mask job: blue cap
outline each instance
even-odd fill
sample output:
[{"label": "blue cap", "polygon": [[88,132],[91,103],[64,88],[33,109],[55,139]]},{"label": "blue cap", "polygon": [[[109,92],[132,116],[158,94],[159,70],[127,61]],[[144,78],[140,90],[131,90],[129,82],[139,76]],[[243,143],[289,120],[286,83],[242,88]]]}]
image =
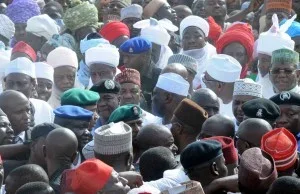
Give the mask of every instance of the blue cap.
[{"label": "blue cap", "polygon": [[137,37],[130,39],[126,41],[120,46],[120,50],[125,53],[132,54],[140,54],[149,51],[151,49],[152,45],[150,41],[146,39],[140,37]]},{"label": "blue cap", "polygon": [[68,119],[87,120],[88,120],[92,119],[93,115],[93,112],[90,111],[80,107],[71,105],[64,105],[59,107],[53,111],[56,117]]},{"label": "blue cap", "polygon": [[[286,32],[291,38],[293,38],[299,36],[300,36],[300,23],[295,21],[293,21],[291,25]],[[280,26],[284,24],[287,20],[285,18],[284,20],[280,22]]]}]

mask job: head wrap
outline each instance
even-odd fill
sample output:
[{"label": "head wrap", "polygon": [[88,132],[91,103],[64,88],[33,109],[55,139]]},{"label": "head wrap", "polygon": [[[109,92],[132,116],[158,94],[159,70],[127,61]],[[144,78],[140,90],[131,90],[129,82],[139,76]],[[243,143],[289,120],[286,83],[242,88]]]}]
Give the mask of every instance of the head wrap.
[{"label": "head wrap", "polygon": [[30,57],[33,62],[35,62],[37,58],[35,50],[29,45],[26,43],[22,41],[21,41],[17,43],[12,50],[12,54],[16,53],[17,52],[24,53]]},{"label": "head wrap", "polygon": [[126,69],[117,75],[116,74],[115,81],[116,81],[120,83],[120,84],[127,83],[131,83],[135,84],[139,86],[141,86],[140,75],[140,74],[137,70],[128,68],[126,68]]},{"label": "head wrap", "polygon": [[61,35],[57,34],[54,34],[46,43],[56,48],[60,46],[68,48],[74,51],[76,50],[76,42],[72,35],[71,35],[67,33]]},{"label": "head wrap", "polygon": [[161,7],[165,4],[167,4],[167,0],[152,0],[144,7],[143,16],[145,18],[149,18],[153,16],[160,8]]},{"label": "head wrap", "polygon": [[77,194],[88,194],[96,193],[102,189],[106,184],[109,180],[112,175],[110,174],[113,172],[113,168],[110,166],[97,159],[90,159],[85,161],[81,164],[75,169],[69,170],[64,171],[62,178],[62,185],[63,185],[62,189],[62,193],[73,192]]},{"label": "head wrap", "polygon": [[249,189],[247,190],[260,191],[267,191],[271,184],[275,181],[277,177],[277,173],[274,162],[273,158],[267,153],[256,147],[255,148],[251,148],[245,151],[242,155],[240,159],[240,164],[239,168],[238,177],[239,182],[243,187]]},{"label": "head wrap", "polygon": [[[208,117],[208,115],[206,111],[196,103],[189,99],[186,99],[182,100],[175,110],[173,114],[173,118],[174,117],[182,124],[192,127],[195,131],[199,130],[204,122]],[[187,112],[189,112],[189,115],[193,115],[193,117],[188,116]]]},{"label": "head wrap", "polygon": [[90,67],[93,64],[101,64],[108,65],[108,66],[116,68],[119,64],[119,60],[120,56],[118,49],[114,46],[109,44],[103,44],[96,47],[94,47],[87,50],[85,54],[85,59],[86,65]]},{"label": "head wrap", "polygon": [[94,138],[94,147],[95,153],[96,153],[104,155],[114,155],[126,152],[129,152],[132,148],[132,130],[130,126],[125,123],[121,121],[122,122],[108,124],[96,129],[95,131]]},{"label": "head wrap", "polygon": [[204,34],[206,38],[209,34],[209,26],[208,22],[204,19],[198,16],[197,16],[192,15],[185,18],[184,18],[180,24],[180,34],[181,40],[183,36],[183,32],[189,27],[195,27],[199,28]]},{"label": "head wrap", "polygon": [[40,37],[44,37],[48,40],[55,34],[59,34],[59,27],[53,19],[51,18],[46,14],[42,14],[42,15],[31,17],[27,22],[26,32],[29,32],[35,35]]},{"label": "head wrap", "polygon": [[66,26],[69,29],[73,32],[74,32],[79,29],[86,26],[91,26],[97,28],[98,26],[98,13],[97,9],[94,5],[89,3],[89,2],[86,1],[74,7],[67,9],[66,11],[63,19]]},{"label": "head wrap", "polygon": [[84,39],[80,41],[80,51],[83,55],[88,49],[95,47],[97,47],[102,44],[106,44],[109,45],[110,43],[106,39],[100,38],[101,36],[99,35],[99,38],[95,38],[89,39],[87,39],[89,38],[87,37],[91,34],[87,35]]},{"label": "head wrap", "polygon": [[231,83],[235,82],[235,80],[239,79],[242,67],[238,61],[232,57],[224,54],[219,54],[212,56],[207,62],[207,68],[206,70],[209,75],[213,78],[219,81],[227,83]]},{"label": "head wrap", "polygon": [[277,171],[284,171],[289,169],[294,166],[296,161],[298,157],[297,150],[297,141],[294,135],[284,128],[277,128],[267,133],[262,137],[261,142],[261,149],[268,153],[272,156],[275,161],[275,166],[276,164]]},{"label": "head wrap", "polygon": [[35,63],[36,77],[38,78],[42,78],[47,79],[53,82],[53,80],[54,70],[52,66],[44,62],[37,62]]},{"label": "head wrap", "polygon": [[[300,23],[295,21],[293,21],[291,25],[286,32],[291,38],[297,37],[300,36]],[[280,25],[284,24],[284,23],[288,21],[285,19],[282,21],[281,21]]]},{"label": "head wrap", "polygon": [[36,78],[35,70],[35,66],[33,62],[27,58],[25,57],[20,57],[10,62],[10,63],[7,67],[5,71],[5,76],[6,76],[12,73],[19,73],[27,75],[31,77],[32,78]]},{"label": "head wrap", "polygon": [[214,17],[209,16],[207,19],[207,21],[209,25],[209,31],[208,38],[213,41],[214,45],[217,40],[218,40],[221,35],[223,30],[222,30],[221,26],[217,24],[213,18]]},{"label": "head wrap", "polygon": [[240,95],[254,96],[255,97],[262,98],[262,86],[258,83],[254,82],[252,79],[246,78],[244,79],[240,79],[235,81],[234,85],[234,89],[233,96]]},{"label": "head wrap", "polygon": [[273,13],[280,12],[284,12],[289,15],[291,14],[292,8],[292,1],[290,0],[266,0],[266,12],[275,12]]},{"label": "head wrap", "polygon": [[130,37],[130,33],[129,29],[126,24],[123,23],[118,21],[112,21],[114,22],[110,22],[103,26],[99,33],[103,36],[102,37],[106,39],[111,43],[121,36],[125,36]]},{"label": "head wrap", "polygon": [[185,97],[190,93],[188,93],[190,85],[183,77],[175,73],[165,73],[160,75],[157,82],[156,87],[166,91],[172,93],[182,96],[186,96]]},{"label": "head wrap", "polygon": [[0,14],[0,35],[1,35],[9,40],[12,38],[15,32],[15,29],[14,24],[6,15],[2,14]]},{"label": "head wrap", "polygon": [[40,15],[40,9],[36,1],[34,0],[15,0],[7,7],[6,11],[6,15],[16,24],[17,23],[27,23],[27,20],[34,16]]},{"label": "head wrap", "polygon": [[136,18],[141,19],[142,17],[143,9],[140,5],[136,4],[133,4],[129,6],[121,9],[121,20],[123,20],[127,18]]},{"label": "head wrap", "polygon": [[68,66],[75,67],[77,70],[78,66],[78,61],[76,53],[70,49],[69,49],[65,47],[58,47],[49,53],[47,57],[47,63],[53,67],[54,68],[62,66]]}]

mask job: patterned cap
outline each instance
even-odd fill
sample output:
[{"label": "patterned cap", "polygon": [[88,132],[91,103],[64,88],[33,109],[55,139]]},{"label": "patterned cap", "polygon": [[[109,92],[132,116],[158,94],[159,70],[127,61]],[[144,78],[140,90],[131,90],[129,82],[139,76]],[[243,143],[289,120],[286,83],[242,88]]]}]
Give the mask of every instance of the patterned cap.
[{"label": "patterned cap", "polygon": [[27,20],[34,16],[41,15],[40,8],[35,0],[13,0],[13,2],[7,6],[6,13],[6,14],[15,24],[18,23],[23,23],[23,24],[27,23]]},{"label": "patterned cap", "polygon": [[132,148],[132,131],[131,127],[123,122],[118,122],[120,123],[111,123],[107,125],[105,125],[95,130],[94,141],[94,149],[95,153],[96,153],[104,155],[114,155],[130,151]]},{"label": "patterned cap", "polygon": [[272,52],[272,58],[271,63],[274,64],[294,64],[298,65],[299,61],[299,53],[295,51],[289,49],[283,48],[284,49],[279,49]]},{"label": "patterned cap", "polygon": [[123,20],[127,18],[136,18],[141,19],[142,17],[143,9],[140,5],[136,4],[133,4],[129,6],[121,9],[121,20]]},{"label": "patterned cap", "polygon": [[116,81],[121,84],[126,83],[131,83],[135,84],[139,86],[141,86],[140,75],[140,74],[137,70],[128,68],[126,68],[126,69],[117,75],[116,74],[115,81]]},{"label": "patterned cap", "polygon": [[15,29],[14,24],[6,15],[2,14],[0,14],[0,35],[1,35],[8,39],[9,41],[12,38],[15,32]]},{"label": "patterned cap", "polygon": [[276,13],[280,12],[284,12],[288,14],[290,14],[292,9],[292,1],[290,0],[267,0],[266,3],[266,11],[268,12],[272,12]]},{"label": "patterned cap", "polygon": [[234,85],[234,89],[233,96],[242,95],[252,96],[260,98],[262,98],[262,87],[260,84],[256,83],[251,79],[247,78],[243,79],[240,79],[235,81]]},{"label": "patterned cap", "polygon": [[268,153],[272,156],[275,161],[275,164],[278,171],[284,171],[294,166],[298,156],[297,151],[297,141],[293,134],[288,131],[287,129],[283,128],[277,128],[267,133],[262,137],[261,142],[261,149]]},{"label": "patterned cap", "polygon": [[186,67],[187,69],[191,71],[195,74],[197,73],[197,70],[198,64],[197,60],[192,57],[189,56],[184,54],[175,54],[171,56],[170,56],[168,60],[168,64],[177,63],[179,63]]}]

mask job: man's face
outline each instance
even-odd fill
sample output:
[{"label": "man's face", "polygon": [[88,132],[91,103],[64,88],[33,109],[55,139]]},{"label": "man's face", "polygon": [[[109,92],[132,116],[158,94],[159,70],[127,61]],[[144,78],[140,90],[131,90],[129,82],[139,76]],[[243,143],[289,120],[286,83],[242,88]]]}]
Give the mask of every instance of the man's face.
[{"label": "man's face", "polygon": [[183,8],[174,8],[176,12],[177,16],[177,24],[175,25],[179,26],[182,20],[191,15],[192,15],[192,14],[189,9]]},{"label": "man's face", "polygon": [[221,18],[224,18],[226,16],[227,12],[226,1],[224,0],[205,0],[204,3],[204,8],[206,12],[206,15],[209,16]]},{"label": "man's face", "polygon": [[273,64],[270,70],[270,81],[272,82],[273,86],[277,91],[277,92],[288,91],[289,91],[295,87],[298,83],[299,78],[297,73],[296,66],[297,65],[291,64]]},{"label": "man's face", "polygon": [[136,18],[130,17],[132,18],[126,18],[123,20],[121,21],[127,25],[130,31],[130,34],[131,38],[139,36],[140,32],[140,29],[134,28],[133,25],[137,22],[141,20],[142,19]]},{"label": "man's face", "polygon": [[276,127],[279,128],[283,127],[287,129],[292,133],[295,135],[296,135],[299,133],[300,129],[300,107],[295,105],[279,105],[280,109],[280,116],[277,118],[276,123]]},{"label": "man's face", "polygon": [[41,61],[46,61],[47,59],[48,54],[53,50],[56,49],[51,45],[50,45],[47,43],[45,43],[42,47],[40,51],[41,55]]},{"label": "man's face", "polygon": [[97,104],[94,104],[96,105],[92,105],[83,107],[81,107],[88,110],[94,113],[93,116],[93,117],[91,121],[88,129],[91,130],[93,129],[97,121],[97,120],[99,117],[97,109]]},{"label": "man's face", "polygon": [[163,103],[165,95],[163,91],[163,90],[160,89],[155,87],[153,91],[152,98],[152,113],[157,116],[162,117],[163,117],[165,110],[164,112],[165,107],[164,102]]},{"label": "man's face", "polygon": [[121,85],[120,96],[120,104],[121,106],[127,104],[136,104],[138,105],[140,103],[141,93],[140,87],[138,85],[131,83],[124,83]]},{"label": "man's face", "polygon": [[116,71],[116,68],[111,67],[107,65],[99,64],[92,64],[90,67],[90,73],[93,85],[99,82],[100,80],[105,79],[113,79],[115,75]]},{"label": "man's face", "polygon": [[103,93],[101,94],[100,95],[100,100],[98,102],[97,107],[99,116],[104,119],[107,120],[111,114],[119,105],[119,96],[118,94],[108,93]]},{"label": "man's face", "polygon": [[15,32],[14,36],[15,38],[18,42],[20,41],[24,41],[26,36],[26,30],[25,30],[27,26],[26,22],[25,24],[21,23],[16,23],[15,26]]},{"label": "man's face", "polygon": [[235,10],[240,10],[241,6],[241,1],[239,0],[234,0],[229,3],[227,3],[227,7],[228,13],[230,13]]},{"label": "man's face", "polygon": [[108,4],[108,13],[109,15],[113,15],[120,16],[121,9],[124,8],[124,4],[123,6],[120,2],[120,0],[114,0]]},{"label": "man's face", "polygon": [[280,11],[275,12],[271,11],[272,12],[267,12],[266,15],[266,25],[264,31],[265,31],[269,30],[273,23],[272,20],[273,13],[274,15],[276,12],[278,19],[279,23],[284,19],[289,19],[289,15],[287,13],[283,12],[278,12]]},{"label": "man's face", "polygon": [[110,178],[101,191],[101,193],[110,194],[125,194],[129,192],[130,188],[130,187],[127,185],[128,181],[122,177],[121,178],[117,172],[113,170],[113,171]]},{"label": "man's face", "polygon": [[182,42],[183,50],[185,51],[190,50],[203,48],[205,45],[205,36],[203,32],[197,27],[193,27],[193,26],[185,29],[183,33]]},{"label": "man's face", "polygon": [[208,117],[214,116],[214,115],[218,114],[220,109],[220,105],[218,99],[206,99],[206,98],[202,100],[201,99],[200,104],[198,101],[198,105],[199,105],[208,113]]},{"label": "man's face", "polygon": [[92,33],[97,32],[95,28],[91,26],[87,26],[83,27],[79,29],[78,28],[75,32],[75,38],[77,42],[79,42],[85,38],[88,34]]},{"label": "man's face", "polygon": [[26,32],[25,42],[29,44],[36,52],[41,50],[42,46],[47,42],[47,39],[46,38],[37,36],[32,33],[28,32]]},{"label": "man's face", "polygon": [[176,24],[177,22],[177,15],[174,9],[172,9],[170,5],[167,3],[166,3],[157,11],[156,16],[157,14],[159,18],[157,19],[165,19],[163,18],[170,19],[168,20],[172,21],[172,23]]},{"label": "man's face", "polygon": [[203,78],[202,79],[206,86],[206,87],[210,89],[217,94],[218,97],[219,95],[218,96],[219,93],[218,88],[217,83],[218,85],[218,80],[217,80],[213,78],[206,72],[205,73],[205,74]]},{"label": "man's face", "polygon": [[37,82],[38,82],[37,88],[38,98],[47,102],[50,97],[52,93],[52,90],[53,82],[47,79],[41,78],[37,78]]},{"label": "man's face", "polygon": [[243,104],[248,101],[253,99],[257,98],[257,97],[246,95],[235,95],[237,96],[233,96],[232,109],[234,115],[238,123],[241,123],[242,122],[244,118],[244,114],[241,107],[242,107]]},{"label": "man's face", "polygon": [[136,143],[136,139],[137,135],[140,130],[142,126],[142,119],[138,119],[138,120],[126,122],[132,129],[132,141]]},{"label": "man's face", "polygon": [[243,66],[247,64],[248,60],[248,58],[246,50],[240,43],[236,43],[236,42],[228,45],[223,49],[222,53],[230,56],[234,58]]},{"label": "man's face", "polygon": [[206,18],[207,17],[206,14],[204,7],[204,0],[197,0],[195,4],[193,5],[192,10],[193,14],[203,18]]},{"label": "man's face", "polygon": [[13,132],[10,122],[7,117],[8,116],[0,116],[0,145],[5,145],[14,143],[13,142],[14,134],[14,130]]},{"label": "man's face", "polygon": [[128,68],[130,68],[135,69],[139,71],[139,70],[143,68],[141,66],[147,65],[148,64],[143,64],[144,60],[145,62],[145,58],[146,56],[144,55],[148,55],[146,53],[142,54],[134,54],[122,53],[123,62],[125,67]]},{"label": "man's face", "polygon": [[56,67],[54,70],[54,82],[57,88],[63,92],[74,87],[76,71],[76,68],[68,66],[63,66],[59,67]]},{"label": "man's face", "polygon": [[45,6],[42,11],[43,14],[46,14],[54,20],[57,19],[62,19],[62,16],[60,12],[56,6],[52,5],[51,6],[47,5],[49,6]]},{"label": "man's face", "polygon": [[259,61],[258,65],[259,71],[263,77],[267,74],[269,73],[271,66],[271,56],[264,54],[260,54],[259,52],[258,57],[258,61]]},{"label": "man's face", "polygon": [[29,76],[21,73],[11,73],[5,77],[5,89],[8,90],[13,90],[18,91],[22,93],[28,98],[32,97],[32,93],[34,89],[33,79]]}]

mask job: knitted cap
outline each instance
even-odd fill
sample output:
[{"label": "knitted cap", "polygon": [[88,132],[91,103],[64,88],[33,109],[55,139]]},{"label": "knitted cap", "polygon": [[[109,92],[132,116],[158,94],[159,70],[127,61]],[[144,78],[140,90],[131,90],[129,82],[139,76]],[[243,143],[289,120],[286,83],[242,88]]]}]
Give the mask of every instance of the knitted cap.
[{"label": "knitted cap", "polygon": [[182,123],[192,127],[195,129],[201,128],[201,127],[204,122],[208,117],[208,113],[201,107],[197,104],[191,100],[186,98],[187,99],[182,100],[175,110],[173,114],[175,118],[179,120]]},{"label": "knitted cap", "polygon": [[95,130],[94,141],[94,151],[99,154],[106,155],[114,155],[130,151],[132,148],[132,131],[131,127],[123,122],[119,122],[117,123],[111,123],[107,125],[105,125]]},{"label": "knitted cap", "polygon": [[297,153],[297,141],[293,134],[288,131],[287,129],[283,128],[277,128],[267,133],[262,137],[261,144],[261,149],[265,151],[271,155],[275,161],[275,164],[278,171],[284,171],[294,166],[298,156]]},{"label": "knitted cap", "polygon": [[179,63],[186,67],[186,68],[196,74],[197,72],[198,63],[197,60],[192,57],[189,56],[184,54],[175,54],[171,56],[168,60],[168,64],[177,63]]}]

